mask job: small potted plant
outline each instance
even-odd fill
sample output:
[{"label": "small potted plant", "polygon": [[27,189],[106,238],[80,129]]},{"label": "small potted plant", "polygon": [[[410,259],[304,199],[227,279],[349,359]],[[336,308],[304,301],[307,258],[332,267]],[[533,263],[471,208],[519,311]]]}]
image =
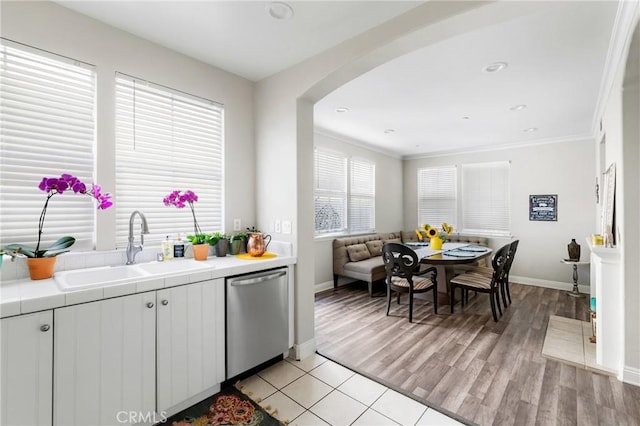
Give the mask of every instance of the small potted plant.
[{"label": "small potted plant", "polygon": [[215,247],[215,252],[217,257],[225,257],[227,254],[229,243],[229,239],[224,233],[216,232],[210,235],[210,240],[211,238],[210,244]]},{"label": "small potted plant", "polygon": [[241,253],[246,252],[246,242],[248,238],[248,234],[244,232],[240,232],[231,236],[230,241],[230,246],[229,250],[231,255],[236,255]]}]

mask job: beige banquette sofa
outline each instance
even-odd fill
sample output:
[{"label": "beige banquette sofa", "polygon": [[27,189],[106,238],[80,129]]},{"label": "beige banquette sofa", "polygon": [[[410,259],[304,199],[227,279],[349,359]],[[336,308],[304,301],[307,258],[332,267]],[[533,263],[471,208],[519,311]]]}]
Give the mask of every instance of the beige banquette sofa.
[{"label": "beige banquette sofa", "polygon": [[[368,291],[371,296],[373,282],[384,279],[386,275],[381,253],[383,245],[388,242],[400,242],[419,241],[415,231],[398,231],[400,232],[381,233],[333,239],[333,274],[334,288],[337,287],[339,277],[353,278],[368,283]],[[452,234],[449,241],[454,242],[463,242],[480,245],[488,246],[488,238]]]}]

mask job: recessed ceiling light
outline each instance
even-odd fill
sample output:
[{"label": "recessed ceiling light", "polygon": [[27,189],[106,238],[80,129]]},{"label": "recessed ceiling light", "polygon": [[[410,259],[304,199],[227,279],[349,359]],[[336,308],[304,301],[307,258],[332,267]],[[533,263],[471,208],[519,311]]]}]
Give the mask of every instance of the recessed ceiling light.
[{"label": "recessed ceiling light", "polygon": [[393,129],[389,128],[390,129],[385,129],[384,132],[386,134],[391,134],[395,132],[397,130]]},{"label": "recessed ceiling light", "polygon": [[483,68],[483,72],[493,73],[494,72],[498,72],[506,68],[509,65],[505,62],[498,62],[490,64]]},{"label": "recessed ceiling light", "polygon": [[515,111],[520,111],[526,108],[527,106],[528,105],[520,104],[518,105],[517,105],[510,107],[510,110]]},{"label": "recessed ceiling light", "polygon": [[462,119],[464,120],[468,120],[471,118],[468,116],[463,116]]},{"label": "recessed ceiling light", "polygon": [[531,127],[531,128],[524,129],[523,131],[529,133],[534,132],[538,130],[539,129],[535,127]]},{"label": "recessed ceiling light", "polygon": [[349,111],[349,108],[345,107],[339,107],[335,109],[335,112],[340,113],[344,113]]},{"label": "recessed ceiling light", "polygon": [[290,19],[293,15],[293,8],[289,4],[282,2],[272,2],[266,5],[266,10],[269,15],[273,18],[279,20],[285,20]]}]

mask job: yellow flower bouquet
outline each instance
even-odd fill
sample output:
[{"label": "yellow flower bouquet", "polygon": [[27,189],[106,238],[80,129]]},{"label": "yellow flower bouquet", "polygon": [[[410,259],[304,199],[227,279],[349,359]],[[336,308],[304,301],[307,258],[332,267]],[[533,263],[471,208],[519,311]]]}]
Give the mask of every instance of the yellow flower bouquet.
[{"label": "yellow flower bouquet", "polygon": [[433,227],[428,224],[423,224],[422,229],[418,229],[415,231],[420,241],[424,240],[423,239],[422,232],[423,230],[430,239],[432,249],[437,250],[442,249],[442,243],[445,242],[454,230],[454,227],[444,222],[440,229]]}]

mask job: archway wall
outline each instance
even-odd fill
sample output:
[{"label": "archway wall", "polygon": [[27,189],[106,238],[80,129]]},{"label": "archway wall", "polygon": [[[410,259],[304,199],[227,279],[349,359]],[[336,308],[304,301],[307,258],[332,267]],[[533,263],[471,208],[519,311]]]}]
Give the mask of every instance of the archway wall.
[{"label": "archway wall", "polygon": [[623,380],[640,386],[640,330],[638,326],[640,322],[640,270],[640,218],[637,214],[640,210],[640,124],[638,120],[640,113],[640,7],[636,19],[636,23],[630,46],[625,68],[624,80],[622,86],[622,132],[623,190],[624,205],[623,210],[624,238],[622,242],[624,287],[625,337]]},{"label": "archway wall", "polygon": [[467,2],[428,2],[365,33],[343,43],[289,69],[256,83],[254,103],[257,183],[256,210],[258,227],[268,230],[276,220],[292,222],[292,234],[276,234],[274,238],[294,243],[294,252],[298,259],[295,276],[294,315],[294,342],[297,356],[305,356],[315,349],[313,312],[314,282],[313,163],[313,104],[332,91],[356,77],[394,58],[445,39],[520,16],[532,13],[545,7],[543,2],[529,2],[500,3],[471,1]]}]

